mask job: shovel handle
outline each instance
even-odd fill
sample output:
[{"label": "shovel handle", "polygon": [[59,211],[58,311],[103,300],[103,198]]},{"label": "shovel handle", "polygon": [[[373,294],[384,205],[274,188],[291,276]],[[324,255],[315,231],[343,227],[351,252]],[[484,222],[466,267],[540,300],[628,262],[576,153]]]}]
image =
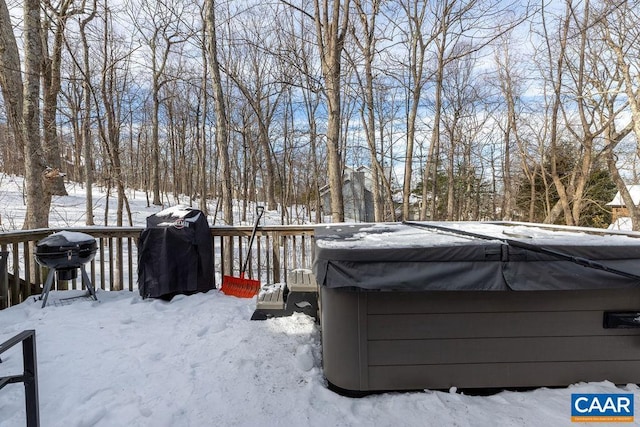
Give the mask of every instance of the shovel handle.
[{"label": "shovel handle", "polygon": [[241,275],[243,278],[249,261],[251,257],[251,250],[259,222],[264,212],[264,206],[256,206],[256,219],[251,234],[247,251],[247,255],[243,264],[241,271]]}]

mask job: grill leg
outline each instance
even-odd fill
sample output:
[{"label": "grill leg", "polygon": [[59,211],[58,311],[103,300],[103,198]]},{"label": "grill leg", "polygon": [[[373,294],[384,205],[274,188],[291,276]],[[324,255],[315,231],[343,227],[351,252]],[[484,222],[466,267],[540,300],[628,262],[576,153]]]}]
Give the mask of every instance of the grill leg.
[{"label": "grill leg", "polygon": [[55,269],[50,269],[47,277],[43,293],[41,297],[43,299],[43,303],[41,308],[44,308],[46,305],[47,299],[53,282],[55,273]]},{"label": "grill leg", "polygon": [[81,271],[83,284],[86,286],[89,294],[93,299],[97,301],[96,293],[94,288],[86,271],[85,265],[80,266]]}]

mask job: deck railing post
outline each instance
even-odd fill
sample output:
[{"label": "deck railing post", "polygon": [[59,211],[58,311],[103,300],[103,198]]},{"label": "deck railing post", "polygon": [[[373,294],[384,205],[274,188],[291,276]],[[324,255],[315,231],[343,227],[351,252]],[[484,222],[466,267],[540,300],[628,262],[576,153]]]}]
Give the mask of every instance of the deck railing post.
[{"label": "deck railing post", "polygon": [[281,238],[280,233],[274,232],[272,242],[272,248],[273,266],[272,264],[273,272],[273,283],[280,283],[281,274],[280,273],[281,258],[280,257]]},{"label": "deck railing post", "polygon": [[20,258],[19,249],[19,244],[16,242],[12,244],[13,262],[13,280],[10,281],[10,292],[11,304],[14,305],[18,304],[22,301],[21,296],[20,278],[19,274],[20,270],[20,266],[19,262]]},{"label": "deck railing post", "polygon": [[7,260],[9,255],[9,251],[0,251],[0,310],[9,307],[8,286],[8,281]]}]

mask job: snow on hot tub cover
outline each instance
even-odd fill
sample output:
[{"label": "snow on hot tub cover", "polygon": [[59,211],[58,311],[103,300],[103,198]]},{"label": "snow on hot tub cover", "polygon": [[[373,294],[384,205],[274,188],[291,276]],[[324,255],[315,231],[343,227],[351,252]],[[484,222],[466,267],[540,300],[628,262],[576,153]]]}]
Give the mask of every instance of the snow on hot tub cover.
[{"label": "snow on hot tub cover", "polygon": [[[315,228],[316,249],[313,270],[319,285],[334,288],[350,287],[371,290],[481,290],[494,291],[517,290],[560,290],[628,288],[640,285],[640,281],[609,272],[591,268],[545,253],[541,253],[508,244],[519,242],[596,262],[609,268],[640,276],[640,234],[626,233],[606,234],[606,230],[599,230],[600,234],[591,234],[594,229],[524,225],[520,223],[496,223],[464,222],[424,223],[359,224],[335,224]],[[494,237],[495,241],[428,228],[429,224]]]}]

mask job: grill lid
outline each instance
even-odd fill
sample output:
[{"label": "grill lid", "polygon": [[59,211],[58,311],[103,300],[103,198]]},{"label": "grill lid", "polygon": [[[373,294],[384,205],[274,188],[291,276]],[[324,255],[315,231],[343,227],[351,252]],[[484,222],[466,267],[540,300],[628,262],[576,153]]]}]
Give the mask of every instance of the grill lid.
[{"label": "grill lid", "polygon": [[40,240],[36,245],[36,261],[40,264],[51,268],[62,269],[79,267],[93,259],[97,251],[97,244],[96,239],[87,234],[78,232],[60,231]]},{"label": "grill lid", "polygon": [[65,231],[61,231],[52,234],[38,241],[37,246],[39,248],[80,248],[84,246],[89,246],[92,244],[96,243],[95,238],[85,233]]}]

